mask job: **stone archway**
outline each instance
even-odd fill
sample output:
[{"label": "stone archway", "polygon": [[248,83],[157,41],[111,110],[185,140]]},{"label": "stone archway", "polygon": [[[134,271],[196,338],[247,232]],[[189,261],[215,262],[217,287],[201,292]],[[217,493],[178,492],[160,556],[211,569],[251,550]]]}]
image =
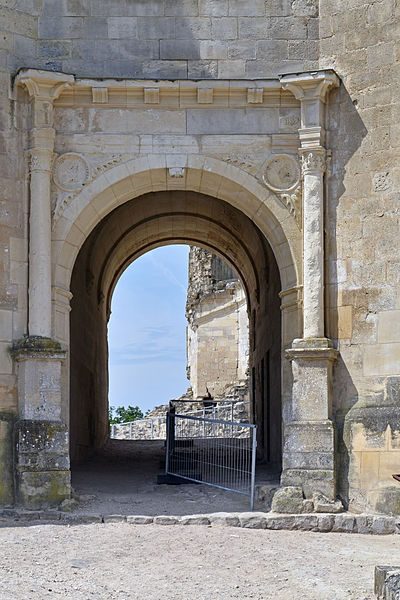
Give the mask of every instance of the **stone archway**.
[{"label": "stone archway", "polygon": [[[200,245],[220,255],[235,269],[244,285],[251,322],[250,335],[250,366],[253,382],[253,413],[260,430],[258,457],[273,463],[280,463],[282,454],[281,441],[282,404],[281,395],[281,315],[279,294],[281,290],[280,276],[274,255],[265,237],[249,218],[226,202],[196,192],[166,191],[146,194],[121,205],[102,219],[88,237],[77,256],[71,280],[72,306],[71,319],[70,359],[71,383],[70,396],[71,408],[70,413],[71,455],[73,459],[85,457],[103,444],[108,435],[107,407],[108,401],[107,376],[107,325],[112,292],[121,273],[136,258],[154,247],[174,243],[187,243]],[[285,386],[290,386],[290,371],[286,368],[283,373]],[[264,370],[270,373],[269,389],[266,393]],[[268,405],[268,411],[264,410],[264,403]],[[133,319],[141,316],[132,314]]]},{"label": "stone archway", "polygon": [[[94,170],[91,178],[83,156],[64,154],[58,165],[61,170],[66,163],[79,178],[79,186],[70,193],[55,197],[51,216],[51,169],[56,131],[53,127],[54,102],[66,85],[73,85],[74,78],[63,74],[28,71],[19,73],[16,84],[26,86],[31,96],[33,117],[30,170],[31,205],[30,218],[29,336],[16,345],[14,355],[19,364],[19,399],[20,421],[16,428],[20,451],[17,460],[19,502],[29,505],[53,503],[69,494],[69,458],[67,450],[69,403],[69,319],[72,273],[78,254],[94,229],[119,207],[148,193],[180,191],[198,193],[215,199],[208,213],[209,221],[221,201],[247,219],[267,242],[279,272],[282,319],[280,355],[286,354],[292,363],[282,360],[282,397],[284,436],[282,484],[300,486],[308,497],[317,489],[333,499],[335,495],[334,431],[331,419],[330,386],[331,365],[337,353],[324,335],[323,177],[325,166],[324,132],[321,126],[327,90],[339,83],[332,72],[285,76],[271,84],[270,93],[281,103],[282,94],[292,95],[291,105],[301,112],[301,127],[297,132],[301,147],[302,184],[300,188],[300,171],[295,159],[287,155],[274,156],[267,165],[278,164],[279,185],[264,172],[264,180],[222,159],[183,150],[171,161],[168,152],[149,151],[142,156],[107,162]],[[31,450],[23,445],[32,432],[35,441],[45,438],[51,451],[48,462],[42,460],[41,450],[34,445],[37,468],[27,468],[23,457]],[[173,201],[167,212],[173,217],[169,227],[169,239],[197,240],[189,231],[179,232],[182,209],[173,210]],[[228,252],[233,245],[215,232],[215,248],[240,270],[237,256]],[[267,273],[260,271],[255,289],[248,283],[249,295],[254,294],[256,315]],[[302,186],[303,228],[296,207]],[[114,276],[121,267],[117,252],[108,258],[117,261],[110,273]],[[279,128],[276,110],[267,110],[274,127]],[[246,105],[253,100],[246,88],[239,100]],[[223,231],[224,218],[221,214],[214,224]],[[295,197],[284,191],[293,191],[290,181],[297,185]],[[204,246],[213,247],[205,232]],[[286,185],[287,165],[293,170]],[[250,236],[244,245],[251,245],[254,237]],[[227,97],[234,92],[227,86]],[[301,292],[304,281],[303,310]],[[240,247],[236,239],[233,249]],[[159,244],[159,238],[149,243]]]}]

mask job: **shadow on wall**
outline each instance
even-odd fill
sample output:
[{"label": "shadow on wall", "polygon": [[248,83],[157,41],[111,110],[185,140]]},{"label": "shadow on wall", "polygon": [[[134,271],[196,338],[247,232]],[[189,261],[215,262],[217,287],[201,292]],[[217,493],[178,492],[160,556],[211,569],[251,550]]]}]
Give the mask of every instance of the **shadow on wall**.
[{"label": "shadow on wall", "polygon": [[352,190],[345,185],[345,177],[348,176],[349,185],[355,181],[354,165],[349,168],[348,163],[359,150],[362,143],[368,132],[348,92],[343,84],[331,93],[329,108],[327,112],[327,146],[332,152],[331,165],[328,164],[326,183],[327,188],[325,212],[326,216],[326,245],[328,261],[326,274],[327,335],[337,343],[340,355],[333,368],[333,419],[337,428],[337,473],[338,492],[344,504],[348,505],[350,497],[350,479],[354,481],[351,471],[351,434],[347,422],[347,415],[359,399],[359,392],[346,365],[357,363],[361,366],[360,347],[351,344],[353,333],[353,314],[356,303],[350,302],[348,306],[339,295],[339,287],[343,277],[343,263],[338,256],[337,241],[338,237],[350,246],[358,234],[353,239],[354,221],[359,216],[359,207],[351,200]]}]

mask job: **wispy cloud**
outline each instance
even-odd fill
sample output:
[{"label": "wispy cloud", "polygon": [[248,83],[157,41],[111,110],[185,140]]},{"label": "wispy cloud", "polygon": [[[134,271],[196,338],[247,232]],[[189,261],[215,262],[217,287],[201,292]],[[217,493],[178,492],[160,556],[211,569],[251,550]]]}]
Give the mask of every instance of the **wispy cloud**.
[{"label": "wispy cloud", "polygon": [[135,332],[135,340],[123,345],[110,348],[110,365],[136,364],[146,362],[181,362],[185,359],[182,350],[182,340],[175,335],[173,328],[167,325],[165,326],[151,326],[140,329]]},{"label": "wispy cloud", "polygon": [[167,280],[178,286],[178,287],[183,293],[186,297],[187,292],[187,288],[176,276],[173,271],[166,266],[162,261],[160,261],[154,253],[149,253],[148,256],[149,259],[152,263],[164,276]]}]

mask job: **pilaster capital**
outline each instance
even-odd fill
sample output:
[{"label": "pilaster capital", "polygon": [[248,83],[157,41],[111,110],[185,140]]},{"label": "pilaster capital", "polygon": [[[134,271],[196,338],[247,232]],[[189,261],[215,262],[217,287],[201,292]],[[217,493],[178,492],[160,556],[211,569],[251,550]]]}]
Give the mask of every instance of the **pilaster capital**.
[{"label": "pilaster capital", "polygon": [[34,127],[52,127],[53,121],[53,101],[58,98],[64,88],[74,82],[74,76],[61,73],[31,69],[23,69],[17,75],[15,82],[15,86],[25,86],[33,102],[33,121]]},{"label": "pilaster capital", "polygon": [[291,75],[283,75],[280,79],[283,89],[291,91],[296,98],[301,101],[314,101],[319,100],[324,102],[326,98],[327,93],[331,88],[339,86],[340,82],[339,78],[333,70],[322,70],[324,71],[309,72],[301,74]]},{"label": "pilaster capital", "polygon": [[318,174],[320,175],[324,173],[326,165],[325,151],[324,148],[320,148],[314,149],[305,148],[300,151],[302,175],[314,174]]},{"label": "pilaster capital", "polygon": [[326,99],[328,91],[333,88],[339,86],[340,81],[336,74],[331,70],[292,75],[283,75],[280,80],[283,89],[292,92],[296,99],[300,100],[301,106],[301,127],[299,130],[299,134],[302,147],[314,147],[323,146],[325,141],[324,118],[324,112]]},{"label": "pilaster capital", "polygon": [[53,161],[55,156],[53,152],[49,149],[36,147],[31,149],[28,151],[29,165],[29,172],[50,172],[52,169]]}]

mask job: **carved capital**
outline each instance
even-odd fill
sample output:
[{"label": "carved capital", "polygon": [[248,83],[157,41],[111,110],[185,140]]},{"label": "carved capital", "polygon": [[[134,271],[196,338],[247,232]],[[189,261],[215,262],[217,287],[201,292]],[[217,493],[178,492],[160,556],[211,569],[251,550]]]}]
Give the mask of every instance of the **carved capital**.
[{"label": "carved capital", "polygon": [[325,152],[322,148],[321,150],[308,150],[301,153],[301,158],[302,172],[303,176],[309,174],[323,174],[325,170]]},{"label": "carved capital", "polygon": [[54,155],[52,151],[44,148],[34,148],[28,151],[29,165],[29,173],[36,172],[51,172],[54,158]]},{"label": "carved capital", "polygon": [[331,88],[339,86],[340,82],[338,76],[331,70],[324,71],[317,71],[312,73],[308,73],[293,75],[285,75],[280,78],[281,84],[284,89],[292,92],[296,99],[302,101],[306,99],[311,100],[311,99],[325,101],[327,93]]},{"label": "carved capital", "polygon": [[23,69],[18,74],[15,81],[15,86],[25,86],[33,102],[33,123],[34,127],[51,127],[53,123],[53,101],[58,98],[64,88],[74,82],[74,76],[61,73],[51,72],[32,69]]}]

